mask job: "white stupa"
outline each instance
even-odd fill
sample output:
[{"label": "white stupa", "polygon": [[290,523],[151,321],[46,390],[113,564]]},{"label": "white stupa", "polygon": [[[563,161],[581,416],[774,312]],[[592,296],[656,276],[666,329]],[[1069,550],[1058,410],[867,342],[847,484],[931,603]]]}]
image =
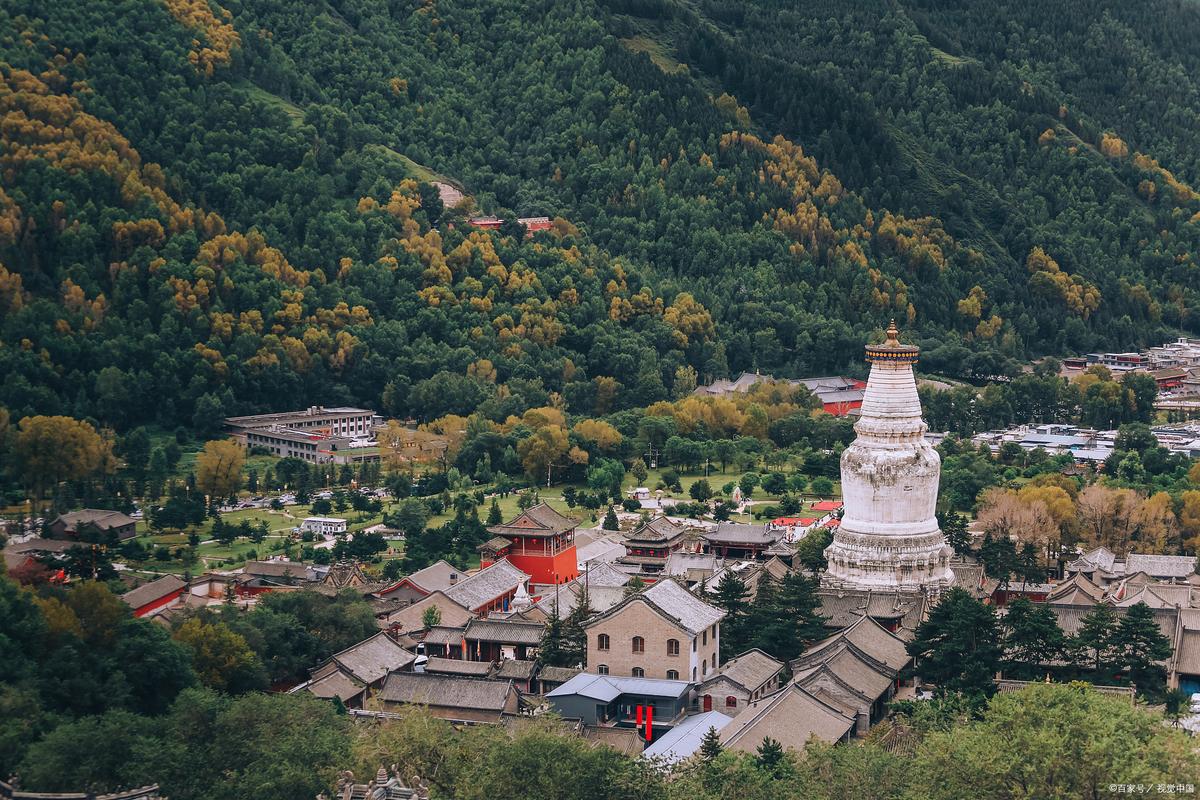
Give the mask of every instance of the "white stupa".
[{"label": "white stupa", "polygon": [[872,365],[859,420],[854,426],[857,438],[841,455],[841,475],[844,515],[825,554],[829,565],[821,584],[830,588],[940,592],[954,582],[949,564],[951,554],[935,518],[941,457],[923,437],[926,430],[912,368],[918,360],[919,348],[899,343],[895,322],[891,322],[884,344],[866,346],[866,358]]}]

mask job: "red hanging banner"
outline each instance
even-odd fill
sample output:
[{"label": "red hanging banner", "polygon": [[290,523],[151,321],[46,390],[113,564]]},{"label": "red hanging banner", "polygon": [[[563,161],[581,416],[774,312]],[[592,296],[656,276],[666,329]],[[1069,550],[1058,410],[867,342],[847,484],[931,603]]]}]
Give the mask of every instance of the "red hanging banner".
[{"label": "red hanging banner", "polygon": [[652,738],[653,712],[653,706],[646,706],[646,718],[645,741],[650,742]]}]

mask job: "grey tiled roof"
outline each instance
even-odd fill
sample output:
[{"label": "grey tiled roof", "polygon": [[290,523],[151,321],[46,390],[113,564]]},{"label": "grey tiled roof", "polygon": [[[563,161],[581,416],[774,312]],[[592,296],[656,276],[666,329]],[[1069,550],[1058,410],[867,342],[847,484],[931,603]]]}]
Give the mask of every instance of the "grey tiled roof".
[{"label": "grey tiled roof", "polygon": [[693,634],[697,634],[724,618],[726,612],[705,602],[689,592],[669,577],[657,582],[639,595],[635,595],[629,599],[643,598],[649,601],[661,611],[679,622],[682,626]]},{"label": "grey tiled roof", "polygon": [[462,645],[465,630],[465,626],[461,627],[456,627],[437,625],[431,627],[423,638],[424,643],[446,645]]},{"label": "grey tiled roof", "polygon": [[61,522],[70,530],[76,530],[79,525],[91,524],[103,530],[136,524],[136,520],[118,511],[101,509],[83,509],[78,511],[65,513],[56,518],[53,522]]},{"label": "grey tiled roof", "polygon": [[467,624],[464,636],[467,640],[472,640],[521,645],[535,646],[539,644],[546,626],[542,623],[517,620],[489,619],[473,619]]},{"label": "grey tiled roof", "polygon": [[855,721],[795,684],[791,684],[782,690],[759,700],[750,702],[721,732],[721,741],[728,748],[753,753],[768,735],[788,749],[801,751],[811,736],[815,736],[825,742],[837,742],[854,727]]},{"label": "grey tiled roof", "polygon": [[121,600],[131,607],[135,609],[164,597],[187,586],[183,580],[175,575],[167,575],[131,590],[121,595]]},{"label": "grey tiled roof", "polygon": [[[547,535],[566,532],[575,528],[578,522],[561,514],[549,505],[542,503],[522,512],[512,520],[499,525],[489,527],[488,531],[498,536],[539,535]],[[533,525],[518,524],[523,518]]]},{"label": "grey tiled roof", "polygon": [[638,542],[666,542],[684,533],[686,529],[665,517],[658,517],[641,524],[630,533],[628,540]]},{"label": "grey tiled roof", "polygon": [[499,713],[503,711],[513,690],[512,681],[489,681],[455,676],[424,673],[393,673],[387,680],[379,696],[386,702],[417,704],[452,708],[491,711]]},{"label": "grey tiled roof", "polygon": [[1143,571],[1152,576],[1160,578],[1175,577],[1185,577],[1195,573],[1196,556],[1182,556],[1147,554],[1131,554],[1125,559],[1126,573],[1132,573]]},{"label": "grey tiled roof", "polygon": [[538,674],[539,681],[561,684],[565,683],[583,671],[579,668],[565,667],[546,666],[541,668]]},{"label": "grey tiled roof", "polygon": [[784,666],[782,662],[757,649],[751,649],[731,659],[721,666],[717,674],[725,677],[752,692],[777,675]]},{"label": "grey tiled roof", "polygon": [[408,576],[408,580],[428,592],[439,590],[443,592],[464,578],[464,572],[443,560],[439,560],[433,564]]},{"label": "grey tiled roof", "polygon": [[710,542],[734,545],[739,544],[750,544],[768,546],[784,536],[784,531],[769,531],[766,524],[755,525],[727,522],[723,522],[718,525],[715,530],[703,534],[703,538]]},{"label": "grey tiled roof", "polygon": [[584,571],[577,580],[580,584],[585,584],[590,590],[597,587],[623,587],[631,580],[631,576],[615,569],[610,565],[601,561],[588,562]]},{"label": "grey tiled roof", "polygon": [[249,561],[242,567],[242,574],[249,577],[272,579],[277,579],[289,577],[297,582],[313,581],[317,577],[311,566],[303,562],[287,561]]},{"label": "grey tiled roof", "polygon": [[821,662],[797,670],[794,681],[803,686],[811,685],[816,674],[824,670],[872,702],[886,693],[896,676],[897,671],[877,663],[849,643],[843,642],[834,647],[832,652],[823,652]]},{"label": "grey tiled roof", "polygon": [[438,657],[430,657],[427,661],[424,668],[426,673],[434,673],[481,677],[488,676],[493,666],[491,662],[480,662]]},{"label": "grey tiled roof", "polygon": [[827,628],[845,628],[857,621],[862,614],[866,613],[877,619],[898,620],[902,627],[913,630],[921,623],[925,610],[925,599],[922,594],[913,592],[842,590],[824,588],[817,591],[821,604],[821,615],[825,617]]},{"label": "grey tiled roof", "polygon": [[445,590],[447,597],[472,611],[484,606],[528,581],[530,577],[506,560],[502,559],[474,574]]},{"label": "grey tiled roof", "polygon": [[908,665],[910,659],[904,641],[881,626],[870,616],[863,614],[854,623],[835,634],[811,646],[797,659],[793,660],[793,670],[799,664],[808,665],[826,660],[825,656],[834,652],[840,642],[849,642],[878,662],[894,670],[898,670]]},{"label": "grey tiled roof", "polygon": [[715,572],[723,562],[717,555],[710,553],[697,553],[675,552],[668,556],[663,570],[665,574],[675,576],[687,576],[693,570],[706,571],[710,573]]},{"label": "grey tiled roof", "polygon": [[364,686],[356,681],[349,675],[339,670],[333,670],[322,677],[314,679],[302,688],[317,697],[325,699],[330,699],[336,696],[344,702],[363,692]]},{"label": "grey tiled roof", "polygon": [[507,679],[527,681],[531,679],[537,665],[535,661],[506,659],[490,674],[493,679]]},{"label": "grey tiled roof", "polygon": [[363,683],[373,683],[383,678],[391,672],[406,667],[415,661],[416,656],[390,639],[386,633],[380,632],[332,656],[332,660]]}]

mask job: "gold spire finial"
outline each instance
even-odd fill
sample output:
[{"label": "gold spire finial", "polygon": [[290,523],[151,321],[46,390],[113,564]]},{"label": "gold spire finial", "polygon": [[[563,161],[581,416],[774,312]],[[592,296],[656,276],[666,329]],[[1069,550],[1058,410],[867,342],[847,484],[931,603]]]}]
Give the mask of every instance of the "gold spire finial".
[{"label": "gold spire finial", "polygon": [[894,318],[892,318],[886,332],[887,339],[884,344],[887,346],[899,345],[898,336],[899,332]]}]

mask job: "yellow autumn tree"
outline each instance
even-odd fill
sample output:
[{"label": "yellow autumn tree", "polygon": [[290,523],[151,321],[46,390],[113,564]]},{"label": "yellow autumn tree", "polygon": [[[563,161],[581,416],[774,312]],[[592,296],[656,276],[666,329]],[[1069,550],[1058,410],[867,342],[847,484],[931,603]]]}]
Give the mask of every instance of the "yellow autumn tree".
[{"label": "yellow autumn tree", "polygon": [[245,449],[237,442],[231,439],[209,441],[197,456],[196,463],[196,485],[202,492],[213,500],[225,499],[233,495],[241,485],[241,474],[245,459]]},{"label": "yellow autumn tree", "polygon": [[110,446],[89,423],[64,416],[34,416],[23,418],[18,425],[13,444],[14,473],[21,479],[36,501],[40,501],[51,490],[63,481],[88,479],[100,473],[111,455],[107,450]]},{"label": "yellow autumn tree", "polygon": [[574,426],[573,431],[581,438],[591,442],[600,450],[604,452],[610,452],[620,445],[623,439],[621,433],[612,425],[601,420],[586,419],[579,422]]}]

